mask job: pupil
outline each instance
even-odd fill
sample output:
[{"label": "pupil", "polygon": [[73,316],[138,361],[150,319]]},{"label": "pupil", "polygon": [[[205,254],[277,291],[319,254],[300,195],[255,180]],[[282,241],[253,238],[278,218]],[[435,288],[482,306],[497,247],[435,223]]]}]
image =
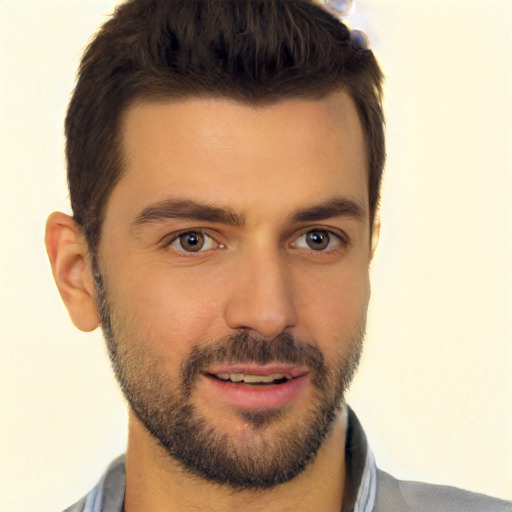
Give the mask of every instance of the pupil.
[{"label": "pupil", "polygon": [[327,233],[319,231],[313,231],[309,233],[307,238],[308,244],[313,250],[321,250],[326,248],[329,242],[329,237]]},{"label": "pupil", "polygon": [[180,241],[182,248],[191,252],[197,252],[203,247],[204,243],[204,238],[202,234],[198,233],[187,233],[182,235]]}]

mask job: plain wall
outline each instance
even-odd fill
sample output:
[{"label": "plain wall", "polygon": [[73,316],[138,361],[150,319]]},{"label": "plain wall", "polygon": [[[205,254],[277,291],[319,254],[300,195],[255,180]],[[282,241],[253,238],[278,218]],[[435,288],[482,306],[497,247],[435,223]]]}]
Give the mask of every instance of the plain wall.
[{"label": "plain wall", "polygon": [[[505,498],[512,499],[512,371],[511,326],[512,294],[511,121],[512,3],[508,0],[368,0],[359,2],[348,24],[366,31],[386,75],[386,98],[388,159],[383,189],[381,242],[372,269],[373,290],[364,358],[348,399],[363,423],[379,466],[398,477],[453,485]],[[0,330],[0,510],[6,512],[51,512],[68,506],[93,486],[110,460],[125,449],[127,412],[109,367],[100,331],[85,335],[72,327],[53,282],[43,243],[45,219],[52,210],[69,211],[65,175],[63,121],[81,50],[117,2],[110,0],[0,0],[1,73],[0,182],[1,252]]]}]

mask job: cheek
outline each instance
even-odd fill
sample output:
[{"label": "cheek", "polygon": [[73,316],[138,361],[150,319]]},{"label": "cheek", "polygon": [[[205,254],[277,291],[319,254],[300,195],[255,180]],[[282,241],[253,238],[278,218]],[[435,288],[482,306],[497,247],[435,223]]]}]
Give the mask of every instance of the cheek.
[{"label": "cheek", "polygon": [[297,302],[303,324],[307,331],[306,335],[320,343],[329,340],[342,340],[349,339],[365,320],[370,294],[370,288],[368,271],[366,267],[341,269],[329,272],[324,275],[308,276],[302,276],[300,287],[301,291],[300,298]]},{"label": "cheek", "polygon": [[[119,285],[115,291],[114,299],[124,324],[146,338],[151,339],[153,345],[168,347],[170,343],[178,351],[189,352],[192,345],[214,339],[219,336],[219,290],[221,284],[215,272],[207,273],[199,272],[199,268],[161,268],[156,264],[143,271],[128,273],[134,277],[128,279],[119,277]],[[220,335],[226,335],[223,330]]]}]

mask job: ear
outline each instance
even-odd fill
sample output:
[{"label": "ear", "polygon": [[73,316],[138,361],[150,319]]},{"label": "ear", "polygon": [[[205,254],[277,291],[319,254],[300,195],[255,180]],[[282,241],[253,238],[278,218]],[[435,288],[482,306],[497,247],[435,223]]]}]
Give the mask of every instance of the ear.
[{"label": "ear", "polygon": [[376,250],[379,242],[380,237],[381,225],[381,220],[380,218],[376,213],[374,218],[372,226],[371,245],[371,254],[370,258],[373,259]]},{"label": "ear", "polygon": [[71,216],[58,212],[53,212],[49,217],[46,224],[45,243],[54,278],[62,299],[75,326],[82,331],[92,331],[99,325],[100,321],[95,302],[95,288],[88,248],[85,238],[80,228]]}]

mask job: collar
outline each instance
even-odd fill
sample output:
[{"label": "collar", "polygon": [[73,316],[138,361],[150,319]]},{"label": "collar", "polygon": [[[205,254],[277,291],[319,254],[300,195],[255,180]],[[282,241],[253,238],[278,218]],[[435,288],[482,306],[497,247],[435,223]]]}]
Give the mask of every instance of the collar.
[{"label": "collar", "polygon": [[[377,483],[376,466],[373,455],[368,445],[366,437],[361,425],[354,412],[347,405],[348,419],[345,454],[346,460],[346,477],[343,508],[341,512],[372,512],[375,505]],[[122,512],[125,489],[125,456],[123,454],[112,462],[103,476],[98,483],[86,497],[82,512]]]},{"label": "collar", "polygon": [[372,512],[374,508],[375,504],[377,485],[377,470],[373,454],[368,444],[366,436],[362,427],[357,417],[351,408],[347,406],[348,417],[345,447],[345,453],[346,473],[345,478],[344,501],[341,512]]}]

